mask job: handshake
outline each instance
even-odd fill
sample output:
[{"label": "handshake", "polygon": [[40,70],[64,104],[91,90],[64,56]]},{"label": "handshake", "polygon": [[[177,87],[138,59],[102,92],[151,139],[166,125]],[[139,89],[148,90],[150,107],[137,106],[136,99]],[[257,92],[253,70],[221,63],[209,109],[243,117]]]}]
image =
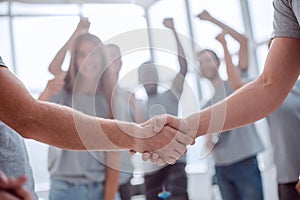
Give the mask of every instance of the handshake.
[{"label": "handshake", "polygon": [[169,115],[159,115],[152,118],[144,123],[136,125],[137,124],[119,123],[117,124],[122,131],[128,135],[133,139],[133,143],[129,148],[132,153],[139,152],[143,154],[142,157],[144,161],[150,160],[154,163],[160,165],[169,164],[173,164],[185,154],[187,150],[186,146],[193,144],[195,139],[198,128],[198,126],[194,126],[188,123],[186,119],[179,118]]}]

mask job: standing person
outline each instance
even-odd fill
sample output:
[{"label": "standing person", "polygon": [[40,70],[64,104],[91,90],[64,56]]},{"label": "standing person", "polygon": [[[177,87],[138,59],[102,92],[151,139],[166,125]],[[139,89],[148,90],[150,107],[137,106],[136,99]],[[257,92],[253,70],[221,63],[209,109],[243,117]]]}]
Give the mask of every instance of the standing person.
[{"label": "standing person", "polygon": [[[261,175],[259,170],[256,155],[264,149],[256,130],[254,123],[250,125],[224,132],[215,134],[207,137],[207,143],[213,145],[212,154],[215,166],[216,175],[222,198],[223,200],[240,199],[245,199],[249,200],[254,199],[263,199],[263,192]],[[215,91],[210,102],[205,105],[204,107],[214,104],[233,93],[235,87],[232,80],[224,81],[220,78],[219,70],[220,60],[216,53],[209,49],[205,49],[197,53],[197,59],[199,62],[199,70],[201,75],[211,81]],[[224,46],[224,52],[226,65],[226,69],[234,67],[231,61],[231,56],[227,48]],[[219,35],[217,39],[223,44],[224,36],[222,37],[222,41]],[[245,63],[242,59],[246,57],[239,58],[239,63]],[[236,36],[240,34],[232,30]]]},{"label": "standing person", "polygon": [[[49,170],[51,177],[51,184],[49,196],[50,200],[85,199],[89,199],[93,200],[100,199],[111,200],[115,199],[115,194],[117,193],[119,172],[110,167],[112,162],[119,162],[119,152],[88,152],[64,150],[49,146]],[[65,79],[64,86],[58,94],[53,94],[59,90],[53,90],[53,79],[41,95],[39,99],[48,101],[72,107],[90,115],[107,118],[109,117],[109,109],[104,92],[101,88],[103,83],[101,78],[105,65],[105,52],[103,47],[99,38],[91,34],[87,33],[77,37],[72,47],[71,61],[69,69]],[[50,94],[52,94],[49,99],[44,98]]]},{"label": "standing person", "polygon": [[[300,28],[299,24],[300,14],[300,2],[295,0],[273,0],[274,12],[274,30],[271,37],[273,41],[268,53],[262,74],[254,80],[237,90],[231,95],[218,103],[188,117],[180,120],[183,125],[177,129],[187,134],[194,135],[194,138],[207,134],[225,131],[252,123],[268,115],[278,108],[283,102],[294,85],[300,74],[300,59],[299,55],[300,49]],[[150,159],[160,164],[164,163],[156,153],[145,153],[143,156],[144,160]],[[178,119],[167,116],[169,120],[168,125],[175,127]],[[298,188],[300,185],[298,180]],[[226,107],[226,113],[224,109]]]},{"label": "standing person", "polygon": [[[109,44],[105,46],[106,66],[106,70],[104,76],[104,86],[103,88],[105,92],[111,107],[112,113],[112,118],[124,121],[139,122],[144,121],[143,116],[139,107],[138,102],[135,97],[134,94],[122,88],[118,82],[119,80],[119,73],[122,67],[122,62],[120,49],[117,45]],[[120,195],[122,200],[129,200],[131,197],[131,193],[132,187],[130,182],[134,169],[131,157],[128,151],[121,151],[121,164],[118,168],[120,172],[119,189]]]},{"label": "standing person", "polygon": [[[175,37],[178,53],[178,59],[180,70],[176,76],[170,89],[169,89],[163,93],[158,93],[157,88],[157,84],[159,80],[156,66],[150,62],[142,64],[138,69],[139,77],[139,81],[145,88],[148,98],[146,104],[147,110],[146,114],[155,115],[161,114],[162,110],[155,110],[155,105],[159,104],[164,108],[166,113],[178,116],[178,110],[179,100],[183,91],[184,79],[187,72],[187,63],[183,49],[174,26],[173,18],[168,18],[163,21],[164,25],[172,31]],[[153,166],[148,167],[145,177],[146,196],[148,200],[161,199],[157,196],[164,188],[172,193],[170,199],[183,200],[188,199],[187,186],[187,178],[185,168],[186,162],[184,157],[175,164],[163,167]],[[150,117],[147,115],[146,119]]]},{"label": "standing person", "polygon": [[[300,139],[300,134],[297,133],[300,128],[300,81],[298,80],[281,106],[272,113],[266,117],[269,127],[271,141],[273,148],[273,155],[276,168],[278,192],[279,200],[300,200],[300,194],[297,192],[296,187],[300,170],[300,156],[294,155],[294,153],[300,151],[300,146],[297,144]],[[229,65],[227,69],[228,76],[237,87],[241,87],[247,83],[242,78],[237,71],[235,71],[233,65]],[[224,47],[224,51],[228,51],[226,41],[224,37],[224,32],[217,37]],[[231,58],[227,58],[230,63],[232,63]]]}]

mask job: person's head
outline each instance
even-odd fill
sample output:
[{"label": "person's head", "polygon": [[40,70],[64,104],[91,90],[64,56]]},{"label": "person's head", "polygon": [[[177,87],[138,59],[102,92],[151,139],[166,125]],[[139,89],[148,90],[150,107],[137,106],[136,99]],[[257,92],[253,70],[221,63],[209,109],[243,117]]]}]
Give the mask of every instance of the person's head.
[{"label": "person's head", "polygon": [[138,69],[138,75],[139,83],[143,85],[148,95],[151,95],[156,93],[157,91],[157,84],[159,80],[158,75],[157,69],[154,63],[150,62],[144,62]]},{"label": "person's head", "polygon": [[67,91],[72,92],[74,87],[75,79],[80,77],[83,80],[89,80],[98,78],[99,80],[99,75],[103,69],[105,64],[105,60],[104,53],[101,40],[96,36],[89,33],[85,33],[77,37],[72,47],[71,54],[71,59],[69,68],[66,76],[65,81],[66,82],[65,87]]},{"label": "person's head", "polygon": [[218,75],[218,71],[220,64],[220,60],[216,53],[212,50],[208,49],[205,49],[197,53],[197,61],[199,62],[199,66],[200,74],[204,77],[210,80],[213,80]]}]

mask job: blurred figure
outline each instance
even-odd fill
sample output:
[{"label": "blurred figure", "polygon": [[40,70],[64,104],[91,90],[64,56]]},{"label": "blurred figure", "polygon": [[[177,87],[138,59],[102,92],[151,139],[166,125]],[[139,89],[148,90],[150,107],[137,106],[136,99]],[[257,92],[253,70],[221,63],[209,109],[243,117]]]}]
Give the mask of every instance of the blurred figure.
[{"label": "blurred figure", "polygon": [[[74,200],[89,199],[94,200],[102,199],[109,200],[119,199],[116,195],[118,186],[119,171],[109,167],[119,165],[119,152],[107,152],[107,153],[96,151],[86,152],[88,151],[72,151],[59,149],[49,146],[49,171],[51,175],[50,200],[65,200],[70,199]],[[39,99],[56,103],[68,106],[90,115],[106,118],[110,118],[110,111],[104,91],[101,89],[103,84],[102,75],[104,71],[105,63],[105,51],[99,38],[89,33],[78,35],[72,46],[70,67],[63,81],[59,75],[49,82],[45,90],[41,95]]]},{"label": "blurred figure", "polygon": [[[253,124],[228,131],[207,136],[206,141],[208,148],[212,150],[212,154],[215,165],[215,168],[217,180],[223,200],[242,199],[257,199],[255,200],[263,199],[263,192],[261,176],[256,156],[260,152],[264,149],[256,130],[255,126]],[[214,94],[209,102],[204,107],[204,108],[216,103],[221,100],[224,99],[237,89],[235,84],[230,77],[225,81],[222,80],[219,73],[220,60],[216,53],[209,49],[205,49],[197,53],[197,58],[199,62],[199,71],[201,76],[210,80],[214,88]],[[238,66],[246,72],[248,64],[248,53],[247,38],[229,27],[213,18],[205,11],[198,15],[200,19],[204,19],[212,21],[224,29],[222,34],[217,37],[217,40],[223,44],[224,39],[224,32],[226,32],[240,43],[239,58]],[[224,50],[226,69],[237,70],[239,69],[233,66],[231,59],[231,56],[226,46]]]},{"label": "blurred figure", "polygon": [[[173,18],[166,18],[163,22],[164,26],[168,28],[173,32],[176,41],[178,53],[177,53],[180,69],[175,78],[170,89],[169,89],[163,93],[158,93],[158,87],[159,79],[156,67],[152,62],[143,63],[138,69],[139,77],[139,82],[144,87],[148,97],[146,104],[145,118],[148,119],[153,116],[164,113],[170,114],[176,116],[178,115],[178,110],[179,100],[182,94],[185,76],[187,72],[187,63],[183,49],[174,26]],[[153,164],[147,167],[145,178],[146,196],[148,200],[160,199],[157,195],[165,189],[171,193],[171,197],[168,199],[175,200],[184,200],[188,199],[187,186],[187,178],[185,170],[186,161],[184,156],[183,158],[177,161],[174,165],[170,165],[163,167],[159,167]]]},{"label": "blurred figure", "polygon": [[[112,118],[124,121],[135,122],[140,122],[144,121],[143,115],[139,106],[138,102],[133,93],[130,92],[121,87],[119,83],[119,73],[122,67],[122,62],[120,49],[117,45],[109,44],[105,46],[106,66],[106,70],[104,75],[103,88],[110,104],[112,112]],[[132,186],[130,182],[132,177],[134,168],[132,163],[131,156],[128,151],[121,151],[121,163],[119,169],[120,172],[119,187],[120,196],[122,200],[130,200],[132,195]]]},{"label": "blurred figure", "polygon": [[[300,81],[298,80],[281,106],[267,117],[266,117],[269,127],[271,141],[273,148],[273,155],[277,174],[278,194],[279,200],[300,200],[300,195],[295,188],[297,183],[300,171],[300,156],[295,155],[295,152],[300,152],[300,147],[298,143],[300,136],[297,131],[300,130]],[[228,79],[238,88],[246,84],[246,82],[242,78],[238,71],[236,71],[233,65],[229,64],[226,69],[227,69]],[[217,37],[223,46],[226,53],[228,51],[227,45],[224,32]],[[224,54],[229,63],[232,63],[231,57],[229,57],[227,53]]]}]

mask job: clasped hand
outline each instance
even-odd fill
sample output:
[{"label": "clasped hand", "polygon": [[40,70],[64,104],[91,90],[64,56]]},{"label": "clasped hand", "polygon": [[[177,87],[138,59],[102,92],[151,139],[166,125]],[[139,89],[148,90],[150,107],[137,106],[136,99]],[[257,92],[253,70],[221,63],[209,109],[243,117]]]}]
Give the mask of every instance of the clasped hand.
[{"label": "clasped hand", "polygon": [[170,115],[160,115],[154,117],[146,122],[140,125],[142,134],[140,134],[136,141],[135,147],[132,151],[143,153],[143,160],[145,161],[149,159],[154,163],[160,165],[169,164],[173,164],[185,154],[187,150],[186,146],[194,143],[194,139],[197,131],[192,131],[191,127],[188,126],[187,122],[183,119],[178,118]]}]

